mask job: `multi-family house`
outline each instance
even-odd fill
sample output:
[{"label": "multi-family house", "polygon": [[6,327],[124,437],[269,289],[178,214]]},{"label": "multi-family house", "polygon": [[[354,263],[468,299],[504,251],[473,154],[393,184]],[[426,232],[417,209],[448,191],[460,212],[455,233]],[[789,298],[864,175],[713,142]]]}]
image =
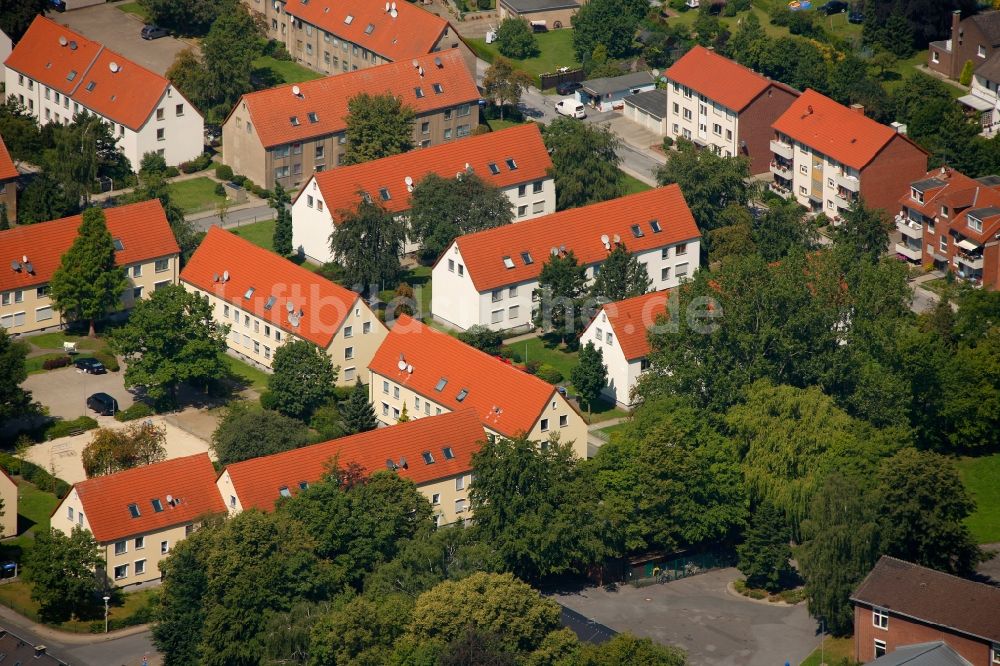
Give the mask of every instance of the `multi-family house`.
[{"label": "multi-family house", "polygon": [[[61,257],[69,249],[76,238],[82,219],[80,214],[58,220],[23,226],[0,232],[3,268],[0,272],[0,324],[11,334],[23,334],[61,326],[65,323],[60,313],[54,309],[49,294],[49,282],[61,263]],[[123,309],[131,308],[139,299],[149,297],[154,290],[177,282],[179,270],[179,249],[160,202],[155,200],[105,209],[106,224],[114,242],[116,262],[125,272],[129,282],[121,297]]]},{"label": "multi-family house", "polygon": [[996,666],[1000,660],[1000,588],[961,578],[884,555],[851,596],[854,612],[854,660],[865,664],[905,646],[942,641],[973,666]]},{"label": "multi-family house", "polygon": [[415,111],[412,140],[414,146],[425,147],[471,135],[478,125],[478,87],[456,51],[450,51],[399,62],[388,63],[339,76],[332,76],[296,84],[285,85],[243,95],[223,124],[224,160],[235,172],[268,189],[279,183],[287,189],[297,188],[314,173],[341,165],[347,148],[346,121],[349,100],[359,94],[391,94]]},{"label": "multi-family house", "polygon": [[261,19],[266,28],[267,36],[284,44],[294,60],[316,71],[331,75],[355,71],[390,62],[405,62],[431,54],[455,51],[460,55],[470,72],[475,72],[475,56],[448,21],[413,3],[401,0],[382,3],[364,0],[243,0],[244,4]]},{"label": "multi-family house", "polygon": [[996,289],[1000,276],[1000,177],[990,176],[974,179],[947,167],[941,167],[910,183],[905,194],[899,199],[900,211],[894,219],[902,240],[894,246],[896,253],[917,264],[952,272],[978,285]]},{"label": "multi-family house", "polygon": [[602,353],[604,365],[607,371],[607,383],[602,392],[606,398],[624,408],[629,408],[635,404],[632,392],[642,374],[648,367],[648,357],[650,350],[648,335],[649,329],[657,325],[658,318],[666,313],[672,291],[659,291],[628,299],[604,304],[585,329],[580,339],[581,346],[591,341]]},{"label": "multi-family house", "polygon": [[1,136],[0,139],[0,203],[6,207],[8,221],[12,224],[16,222],[17,210],[17,180],[19,173],[12,160]]},{"label": "multi-family house", "polygon": [[38,15],[6,61],[5,91],[8,98],[14,98],[42,125],[52,122],[67,124],[78,114],[96,115],[110,126],[119,148],[136,172],[145,153],[161,154],[169,165],[174,165],[195,158],[203,152],[204,126],[202,115],[167,79],[66,27]]},{"label": "multi-family house", "polygon": [[122,587],[160,579],[159,562],[167,557],[172,547],[191,533],[207,517],[226,514],[226,510],[216,484],[216,473],[207,453],[202,453],[152,464],[76,483],[54,510],[50,518],[52,528],[69,535],[77,527],[91,531],[100,548],[104,571],[117,587]]},{"label": "multi-family house", "polygon": [[180,275],[180,282],[189,291],[207,297],[213,310],[213,319],[220,325],[230,325],[227,343],[229,351],[263,368],[270,368],[277,348],[291,340],[306,340],[325,350],[338,369],[337,386],[348,386],[367,379],[366,367],[388,332],[361,296],[219,227],[212,226]]},{"label": "multi-family house", "polygon": [[[315,174],[306,183],[292,204],[293,246],[308,259],[321,263],[333,260],[329,239],[335,231],[338,213],[356,208],[362,197],[376,202],[395,215],[407,217],[410,206],[410,193],[429,173],[449,178],[471,173],[505,192],[510,200],[515,222],[555,212],[555,189],[551,169],[552,163],[537,126],[529,123],[502,130],[384,158]],[[420,248],[416,242],[408,239],[403,252],[410,253]]]},{"label": "multi-family house", "polygon": [[860,196],[869,208],[892,210],[899,192],[926,172],[928,153],[907,137],[903,126],[889,127],[866,117],[862,106],[845,107],[811,89],[797,98],[773,124],[774,137],[770,144],[772,155],[773,190],[785,197],[792,197],[815,214],[824,213],[836,222]]},{"label": "multi-family house", "polygon": [[385,468],[412,481],[432,505],[436,522],[440,526],[463,520],[469,515],[468,491],[472,474],[471,458],[485,438],[485,432],[475,411],[470,408],[427,418],[422,418],[272,455],[252,459],[228,465],[216,481],[231,516],[250,509],[270,512],[282,497],[292,497],[329,474],[334,463],[343,469],[352,464],[361,465],[366,476]]},{"label": "multi-family house", "polygon": [[751,173],[766,173],[772,160],[769,143],[770,127],[801,93],[786,85],[769,79],[704,47],[695,46],[666,71],[667,87],[667,137],[687,139],[720,155],[749,157],[751,164]]},{"label": "multi-family house", "polygon": [[4,469],[0,469],[0,500],[2,500],[3,514],[0,518],[0,538],[12,537],[17,535],[17,530],[18,498],[19,494],[17,484]]},{"label": "multi-family house", "polygon": [[530,329],[540,304],[536,293],[542,268],[551,256],[572,251],[580,265],[585,267],[587,280],[593,280],[601,264],[616,245],[622,244],[644,265],[654,291],[676,286],[699,266],[700,233],[678,186],[674,184],[587,206],[563,211],[520,223],[462,236],[454,240],[432,268],[433,288],[431,310],[435,318],[451,326],[463,329],[479,324],[495,330]]},{"label": "multi-family house", "polygon": [[562,443],[571,443],[576,456],[587,458],[587,427],[582,417],[554,386],[405,315],[398,318],[369,366],[371,376],[370,395],[378,420],[387,425],[396,424],[405,410],[410,419],[419,419],[468,408],[472,408],[488,434],[509,438],[525,435],[532,440],[541,441],[557,435]]},{"label": "multi-family house", "polygon": [[990,137],[996,134],[1000,121],[1000,63],[1000,52],[996,52],[974,70],[969,94],[959,97],[957,102],[965,108],[967,116],[975,121],[980,128],[980,132],[983,136]]},{"label": "multi-family house", "polygon": [[959,10],[954,10],[948,39],[930,43],[927,66],[931,70],[949,78],[958,80],[966,63],[971,63],[974,69],[986,61],[1000,48],[1000,12],[996,11],[983,12],[969,16],[963,20]]}]

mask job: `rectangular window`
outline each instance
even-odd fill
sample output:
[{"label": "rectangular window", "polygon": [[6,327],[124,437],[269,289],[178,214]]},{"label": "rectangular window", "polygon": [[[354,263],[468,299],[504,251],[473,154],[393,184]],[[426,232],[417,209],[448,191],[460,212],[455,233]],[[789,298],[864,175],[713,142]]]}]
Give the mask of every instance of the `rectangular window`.
[{"label": "rectangular window", "polygon": [[671,271],[670,267],[666,267],[661,269],[661,281],[665,281],[670,279],[671,275]]},{"label": "rectangular window", "polygon": [[265,359],[270,359],[271,355],[271,351],[270,347],[266,346],[264,346],[264,355]]},{"label": "rectangular window", "polygon": [[454,260],[450,259],[448,261],[448,268],[449,272],[454,272],[455,268],[455,264]]},{"label": "rectangular window", "polygon": [[72,507],[67,507],[67,512],[68,520],[72,522],[75,518],[74,513],[74,508]]},{"label": "rectangular window", "polygon": [[448,128],[444,129],[443,138],[445,140],[450,140],[452,137],[452,129]]},{"label": "rectangular window", "polygon": [[344,336],[345,338],[349,338],[353,337],[353,327],[351,326],[345,326],[344,329]]},{"label": "rectangular window", "polygon": [[503,289],[492,290],[492,302],[499,302],[503,300]]},{"label": "rectangular window", "polygon": [[675,268],[675,276],[679,278],[683,277],[688,275],[688,266],[687,262],[682,264],[678,264]]},{"label": "rectangular window", "polygon": [[363,335],[364,334],[369,334],[371,331],[371,322],[364,322],[362,328]]},{"label": "rectangular window", "polygon": [[128,548],[127,541],[123,540],[115,542],[114,549],[115,556],[119,556],[128,553]]},{"label": "rectangular window", "polygon": [[382,412],[383,416],[388,416],[389,410],[389,405],[383,401],[382,406]]},{"label": "rectangular window", "polygon": [[161,554],[165,555],[169,553],[169,542],[167,541],[161,541],[160,546],[160,548]]},{"label": "rectangular window", "polygon": [[134,543],[135,550],[140,550],[144,549],[144,537],[140,536],[135,538]]},{"label": "rectangular window", "polygon": [[501,308],[501,310],[496,310],[492,311],[491,316],[491,323],[498,323],[503,322],[504,312]]},{"label": "rectangular window", "polygon": [[874,639],[874,656],[876,659],[881,657],[886,654],[886,643],[884,640]]},{"label": "rectangular window", "polygon": [[53,310],[51,306],[47,306],[45,307],[37,308],[35,313],[36,315],[36,322],[51,320],[53,317]]},{"label": "rectangular window", "polygon": [[460,491],[465,489],[465,476],[460,476],[456,478],[455,486],[456,490]]},{"label": "rectangular window", "polygon": [[456,129],[456,136],[461,137],[465,137],[471,134],[471,124],[461,124]]},{"label": "rectangular window", "polygon": [[182,104],[177,104],[175,108],[175,115],[179,117],[183,116],[184,114],[184,105]]},{"label": "rectangular window", "polygon": [[138,560],[134,562],[135,568],[135,575],[141,575],[145,573],[146,563],[146,559],[141,559],[143,560]]},{"label": "rectangular window", "polygon": [[543,418],[540,422],[540,430],[543,432],[547,432],[549,428],[549,421],[547,418]]},{"label": "rectangular window", "polygon": [[[675,255],[678,256],[686,255],[687,251],[687,247],[686,243],[681,243],[683,244],[678,244],[675,248]],[[666,252],[666,249],[663,251]]]},{"label": "rectangular window", "polygon": [[888,627],[889,617],[887,611],[883,609],[875,607],[872,611],[872,620],[873,626],[883,629],[887,629]]},{"label": "rectangular window", "polygon": [[350,382],[355,380],[356,376],[356,368],[351,367],[344,369],[344,380]]},{"label": "rectangular window", "polygon": [[421,134],[422,134],[426,135],[430,133],[430,123],[425,121],[421,123]]},{"label": "rectangular window", "polygon": [[165,114],[165,113],[164,109],[160,108],[159,107],[156,111],[156,120],[159,121],[164,120]]},{"label": "rectangular window", "polygon": [[389,382],[384,380],[383,381],[382,387],[382,391],[385,395],[389,393]]},{"label": "rectangular window", "polygon": [[154,268],[155,272],[160,273],[169,270],[169,259],[159,259],[155,261]]},{"label": "rectangular window", "polygon": [[398,386],[394,386],[393,389],[393,395],[394,399],[399,399],[400,397],[400,389]]},{"label": "rectangular window", "polygon": [[985,58],[986,56],[986,47],[983,45],[978,45],[977,50],[977,56],[981,58]]},{"label": "rectangular window", "polygon": [[465,270],[464,265],[460,264],[459,263],[457,267],[458,269],[458,275],[460,276],[464,276],[465,272]]},{"label": "rectangular window", "polygon": [[255,340],[254,342],[253,340],[253,351],[256,355],[260,353],[260,346],[259,342]]},{"label": "rectangular window", "polygon": [[119,565],[114,568],[114,576],[115,580],[119,580],[128,577],[129,565],[125,564],[123,565]]},{"label": "rectangular window", "polygon": [[559,423],[560,427],[567,427],[568,423],[568,415],[560,415],[559,419]]},{"label": "rectangular window", "polygon": [[516,320],[519,316],[519,306],[512,306],[508,308],[508,320]]},{"label": "rectangular window", "polygon": [[517,216],[520,217],[525,217],[527,214],[527,205],[522,205],[518,207],[517,212]]},{"label": "rectangular window", "polygon": [[455,501],[455,513],[463,513],[466,508],[466,499],[459,499]]},{"label": "rectangular window", "polygon": [[354,351],[353,347],[348,347],[346,348],[345,349],[345,360],[350,360],[354,358]]},{"label": "rectangular window", "polygon": [[158,128],[156,132],[157,141],[164,141],[165,139],[165,129],[163,128]]}]

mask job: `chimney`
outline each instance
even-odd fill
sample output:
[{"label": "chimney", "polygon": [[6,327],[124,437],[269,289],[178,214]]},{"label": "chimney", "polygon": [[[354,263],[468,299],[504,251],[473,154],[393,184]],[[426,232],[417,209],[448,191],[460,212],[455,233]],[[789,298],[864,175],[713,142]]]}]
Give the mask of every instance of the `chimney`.
[{"label": "chimney", "polygon": [[34,653],[35,658],[38,658],[45,654],[47,650],[46,645],[35,645],[34,649],[35,655]]},{"label": "chimney", "polygon": [[957,9],[952,12],[951,30],[950,37],[948,44],[950,52],[949,57],[949,77],[958,80],[960,73],[960,68],[964,66],[957,52],[961,41],[961,30],[960,26],[961,18],[961,11]]},{"label": "chimney", "polygon": [[850,109],[864,116],[865,110],[864,105],[858,103],[850,104]]}]

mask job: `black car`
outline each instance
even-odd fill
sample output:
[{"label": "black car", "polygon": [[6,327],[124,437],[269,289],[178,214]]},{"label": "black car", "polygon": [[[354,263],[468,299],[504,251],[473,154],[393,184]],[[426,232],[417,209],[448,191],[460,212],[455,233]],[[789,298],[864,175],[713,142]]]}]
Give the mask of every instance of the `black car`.
[{"label": "black car", "polygon": [[113,416],[118,410],[118,403],[113,397],[103,392],[92,394],[87,400],[87,407],[92,410],[103,416]]},{"label": "black car", "polygon": [[852,11],[848,17],[848,22],[854,24],[862,24],[864,21],[864,16],[862,12],[858,11]]},{"label": "black car", "polygon": [[94,358],[87,357],[78,359],[75,363],[76,368],[88,374],[105,374],[107,371],[103,363]]},{"label": "black car", "polygon": [[51,4],[53,9],[58,12],[62,13],[66,11],[66,5],[64,0],[51,0]]},{"label": "black car", "polygon": [[568,96],[574,93],[582,87],[582,84],[578,82],[562,82],[556,85],[556,93],[561,96]]},{"label": "black car", "polygon": [[819,10],[829,16],[834,14],[846,12],[849,8],[849,3],[841,0],[831,0],[820,7]]},{"label": "black car", "polygon": [[141,31],[141,37],[146,40],[153,40],[167,36],[169,34],[166,29],[152,24],[146,24]]}]

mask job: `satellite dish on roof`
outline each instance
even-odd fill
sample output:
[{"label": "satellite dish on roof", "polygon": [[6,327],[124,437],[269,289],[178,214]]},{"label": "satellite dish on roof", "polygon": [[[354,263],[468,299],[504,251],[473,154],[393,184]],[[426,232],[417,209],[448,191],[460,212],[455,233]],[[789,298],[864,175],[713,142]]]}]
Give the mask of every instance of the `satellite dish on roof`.
[{"label": "satellite dish on roof", "polygon": [[17,260],[12,260],[10,265],[12,270],[15,272],[20,272],[21,268],[20,265]]},{"label": "satellite dish on roof", "polygon": [[68,44],[68,41],[66,37],[61,35],[58,40],[60,45],[64,47]]},{"label": "satellite dish on roof", "polygon": [[621,242],[621,238],[619,234],[615,234],[613,238],[614,243],[618,244],[619,243]]},{"label": "satellite dish on roof", "polygon": [[419,62],[417,59],[413,59],[411,62],[411,63],[414,68],[418,68],[419,66]]},{"label": "satellite dish on roof", "polygon": [[70,49],[75,51],[77,48],[77,44],[75,41],[71,40],[68,44]]},{"label": "satellite dish on roof", "polygon": [[409,186],[413,185],[413,178],[410,176],[406,176],[404,179],[405,184]]},{"label": "satellite dish on roof", "polygon": [[413,366],[411,364],[407,364],[406,367],[406,369],[407,373],[412,374],[413,370]]},{"label": "satellite dish on roof", "polygon": [[399,15],[396,9],[392,8],[389,13],[391,17],[391,18],[395,18]]},{"label": "satellite dish on roof", "polygon": [[120,65],[116,62],[113,61],[109,63],[109,68],[112,73],[117,73],[120,69]]},{"label": "satellite dish on roof", "polygon": [[301,90],[299,86],[297,85],[293,85],[291,90],[294,96],[301,96]]},{"label": "satellite dish on roof", "polygon": [[397,467],[396,466],[394,462],[390,457],[390,459],[386,459],[385,463],[388,470],[393,470]]},{"label": "satellite dish on roof", "polygon": [[407,364],[405,360],[400,359],[397,364],[397,368],[401,371],[405,370],[407,366]]},{"label": "satellite dish on roof", "polygon": [[224,282],[228,282],[230,278],[230,274],[227,270],[223,272],[223,280]]},{"label": "satellite dish on roof", "polygon": [[399,462],[399,466],[405,469],[408,465],[408,463],[405,457],[401,457]]},{"label": "satellite dish on roof", "polygon": [[292,313],[294,310],[294,305],[291,301],[287,301],[286,304],[286,308],[287,312]]},{"label": "satellite dish on roof", "polygon": [[166,500],[168,504],[173,504],[173,496],[169,494],[167,495],[166,496]]},{"label": "satellite dish on roof", "polygon": [[213,282],[217,283],[219,280],[219,274],[217,273],[213,273]]},{"label": "satellite dish on roof", "polygon": [[297,316],[293,313],[294,314],[290,314],[288,318],[290,323],[293,327],[298,327],[300,321],[298,316]]},{"label": "satellite dish on roof", "polygon": [[456,171],[456,179],[461,179],[463,173],[462,171],[458,171],[457,173]]},{"label": "satellite dish on roof", "polygon": [[391,9],[395,11],[397,6],[395,1],[392,1],[391,4]]},{"label": "satellite dish on roof", "polygon": [[390,9],[390,2],[386,2],[385,5],[385,10],[387,13]]},{"label": "satellite dish on roof", "polygon": [[606,245],[609,244],[610,240],[609,236],[607,234],[603,234],[600,238],[601,242]]},{"label": "satellite dish on roof", "polygon": [[553,256],[557,256],[559,252],[558,248],[554,246],[550,248],[550,254]]},{"label": "satellite dish on roof", "polygon": [[21,258],[22,263],[28,263],[28,259],[27,255],[22,255],[22,260]]}]

